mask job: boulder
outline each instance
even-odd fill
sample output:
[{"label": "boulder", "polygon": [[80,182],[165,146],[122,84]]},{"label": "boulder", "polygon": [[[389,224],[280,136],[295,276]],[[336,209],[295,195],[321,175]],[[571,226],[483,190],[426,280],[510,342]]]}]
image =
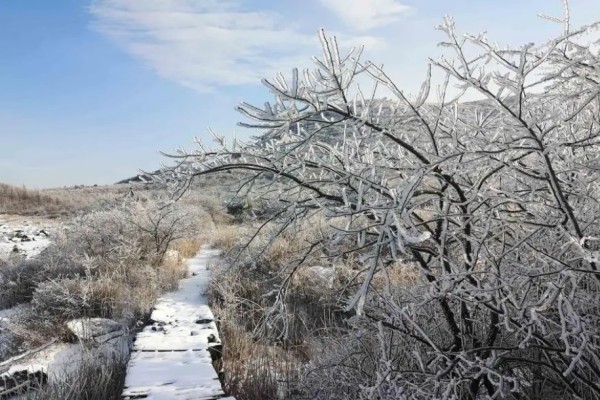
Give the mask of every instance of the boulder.
[{"label": "boulder", "polygon": [[81,342],[94,343],[103,343],[115,338],[125,335],[125,331],[123,325],[116,321],[110,319],[100,318],[81,318],[68,321],[66,324],[68,328]]}]

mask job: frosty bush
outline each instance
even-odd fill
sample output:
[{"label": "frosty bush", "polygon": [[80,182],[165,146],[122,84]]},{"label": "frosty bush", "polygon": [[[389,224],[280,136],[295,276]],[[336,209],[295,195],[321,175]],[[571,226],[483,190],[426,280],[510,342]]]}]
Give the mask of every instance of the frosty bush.
[{"label": "frosty bush", "polygon": [[45,250],[35,259],[24,259],[20,257],[12,257],[5,266],[0,267],[0,308],[7,308],[30,301],[37,286],[42,282],[54,279],[81,276],[86,272],[84,266],[70,253],[70,249],[64,238],[58,236],[55,243]]},{"label": "frosty bush", "polygon": [[159,265],[162,261],[166,252],[175,240],[193,236],[196,232],[197,221],[193,218],[185,205],[159,199],[142,199],[129,201],[120,206],[108,210],[94,211],[79,218],[76,222],[78,227],[71,235],[72,239],[79,244],[81,253],[104,262],[110,260],[112,265],[133,260],[147,259],[152,265]]},{"label": "frosty bush", "polygon": [[[600,320],[598,223],[600,192],[597,155],[600,148],[600,57],[584,44],[586,35],[599,24],[573,30],[565,16],[563,34],[544,44],[501,49],[482,35],[458,35],[449,17],[439,28],[448,38],[441,44],[452,56],[432,61],[427,79],[417,97],[408,96],[375,64],[361,60],[360,49],[341,54],[335,40],[322,34],[323,56],[315,59],[316,69],[263,81],[275,99],[261,107],[243,103],[238,110],[251,121],[242,125],[260,130],[262,135],[249,143],[238,143],[229,149],[221,137],[215,150],[200,144],[196,151],[175,153],[176,165],[166,171],[181,184],[175,189],[183,191],[195,176],[240,169],[254,174],[241,185],[240,193],[272,203],[277,212],[259,229],[275,223],[274,235],[316,214],[331,220],[337,233],[305,247],[280,270],[292,276],[309,254],[320,251],[332,261],[354,255],[364,270],[359,290],[343,300],[380,343],[370,374],[325,374],[313,385],[334,386],[336,379],[347,379],[360,388],[357,398],[455,399],[496,398],[600,398]],[[420,270],[420,282],[410,287],[386,284],[383,290],[371,291],[373,277],[398,261],[413,265]],[[285,313],[284,300],[291,278],[276,288],[278,301],[266,320],[267,325]],[[437,91],[431,90],[431,70],[446,76]],[[463,93],[477,93],[483,100],[463,102]],[[336,368],[340,363],[320,363],[318,368]],[[340,248],[337,244],[352,238],[354,245]],[[368,91],[364,89],[367,80],[373,83]],[[450,98],[454,86],[460,93]],[[332,361],[343,356],[332,354]]]}]

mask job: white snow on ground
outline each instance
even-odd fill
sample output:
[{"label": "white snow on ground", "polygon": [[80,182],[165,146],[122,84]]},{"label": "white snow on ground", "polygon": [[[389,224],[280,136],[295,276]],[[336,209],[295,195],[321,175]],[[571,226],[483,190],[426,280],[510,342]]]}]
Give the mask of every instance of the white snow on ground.
[{"label": "white snow on ground", "polygon": [[[10,378],[23,371],[27,371],[31,374],[42,373],[46,374],[50,383],[61,383],[61,378],[64,373],[73,373],[79,368],[82,357],[84,353],[83,348],[80,344],[75,344],[59,343],[54,341],[45,345],[16,356],[0,363],[0,377],[6,377]],[[9,395],[5,398],[23,399],[27,398],[26,395]]]},{"label": "white snow on ground", "polygon": [[55,342],[41,347],[44,347],[38,351],[38,349],[33,350],[0,363],[0,373],[3,375],[10,375],[16,371],[22,371],[26,370],[31,372],[40,371],[47,373],[52,370],[59,367],[62,369],[67,368],[71,369],[77,367],[74,365],[75,355],[80,355],[79,345]]},{"label": "white snow on ground", "polygon": [[[0,214],[0,261],[8,259],[15,251],[20,255],[27,258],[31,258],[37,255],[50,244],[51,237],[55,231],[53,227],[57,224],[38,218],[30,218],[21,216],[5,215]],[[9,350],[10,345],[4,333],[8,328],[9,318],[19,312],[20,307],[14,307],[11,309],[0,310],[0,357],[4,357]]]},{"label": "white snow on ground", "polygon": [[16,247],[19,254],[23,254],[28,258],[34,257],[50,244],[50,240],[49,236],[53,230],[50,224],[44,221],[34,221],[24,217],[0,215],[0,259],[7,259]]},{"label": "white snow on ground", "polygon": [[16,371],[22,371],[26,370],[32,372],[41,371],[48,374],[49,383],[62,383],[65,376],[74,376],[77,371],[85,360],[91,356],[110,359],[125,357],[129,351],[128,336],[120,336],[91,348],[80,342],[74,343],[55,342],[38,351],[12,362],[6,362],[0,363],[0,374],[5,374],[10,375]]},{"label": "white snow on ground", "polygon": [[188,261],[190,276],[180,282],[179,289],[160,298],[151,316],[153,324],[144,328],[136,337],[127,374],[123,398],[142,398],[156,400],[181,398],[190,399],[221,399],[225,396],[216,372],[213,367],[209,351],[209,341],[221,343],[212,313],[203,294],[210,280],[209,261],[219,254],[216,250],[202,249],[195,258]]}]

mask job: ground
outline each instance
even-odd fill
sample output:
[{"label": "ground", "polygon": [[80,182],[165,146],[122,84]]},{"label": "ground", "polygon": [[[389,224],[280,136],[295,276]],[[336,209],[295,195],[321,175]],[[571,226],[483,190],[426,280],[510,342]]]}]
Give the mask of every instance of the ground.
[{"label": "ground", "polygon": [[58,222],[48,219],[37,217],[30,217],[0,214],[0,259],[6,259],[14,252],[24,255],[30,258],[40,253],[43,249],[49,245],[52,236],[60,226]]}]

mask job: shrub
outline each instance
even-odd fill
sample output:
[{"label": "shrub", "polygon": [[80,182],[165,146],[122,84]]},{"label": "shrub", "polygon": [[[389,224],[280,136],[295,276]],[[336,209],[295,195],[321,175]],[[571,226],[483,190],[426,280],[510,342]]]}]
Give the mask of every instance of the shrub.
[{"label": "shrub", "polygon": [[55,321],[59,323],[73,319],[85,317],[120,318],[124,317],[129,303],[128,289],[124,284],[114,280],[78,278],[80,279],[66,279],[44,282],[37,287],[31,303],[36,314],[47,321]]},{"label": "shrub", "polygon": [[34,291],[40,283],[49,280],[78,277],[84,275],[85,269],[83,265],[75,260],[69,249],[64,246],[65,243],[59,238],[55,244],[46,249],[36,259],[26,259],[19,257],[14,257],[9,260],[6,265],[0,268],[0,309],[7,308],[23,303],[31,301]]},{"label": "shrub", "polygon": [[44,266],[40,262],[33,260],[13,260],[0,268],[0,309],[9,308],[21,303],[30,301],[33,293],[37,285],[40,274]]}]

